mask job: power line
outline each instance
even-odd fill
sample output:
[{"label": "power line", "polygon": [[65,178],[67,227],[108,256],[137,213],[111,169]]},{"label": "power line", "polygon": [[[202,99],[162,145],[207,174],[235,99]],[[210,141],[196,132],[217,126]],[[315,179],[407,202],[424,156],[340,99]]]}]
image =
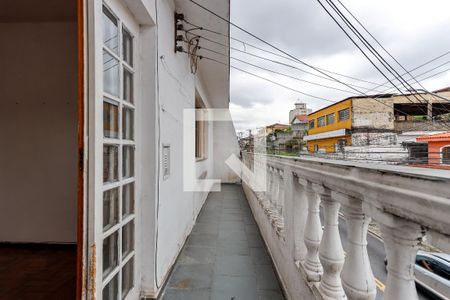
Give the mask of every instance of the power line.
[{"label": "power line", "polygon": [[[193,0],[188,0],[200,8],[208,12],[213,15],[219,19],[249,35],[257,40],[270,47],[289,57],[297,62],[309,67],[318,72],[354,90],[360,94],[367,95],[359,90],[356,89],[341,81],[313,66],[303,61],[272,44],[259,37],[245,29],[237,25],[216,13],[212,11],[206,7]],[[404,112],[393,107],[375,98],[371,98],[376,101],[393,109],[405,115],[409,115]],[[241,69],[239,70],[245,73],[250,73],[246,71]],[[266,78],[261,77],[265,80],[271,81]],[[225,35],[226,37],[230,38],[229,36]],[[319,98],[323,101],[325,99]],[[224,34],[218,33],[222,35]]]},{"label": "power line", "polygon": [[187,52],[188,51],[183,51],[183,52],[188,54],[189,55],[195,56],[199,58],[200,59],[205,59],[237,70],[239,71],[247,74],[264,80],[276,85],[303,95],[317,99],[323,101],[332,102],[330,103],[335,103],[335,101],[333,101],[323,98],[307,93],[301,91],[282,84],[259,75],[253,73],[242,69],[237,67],[212,58]]},{"label": "power line", "polygon": [[[244,49],[246,45],[247,46],[272,55],[294,62],[299,63],[299,59],[294,59],[290,57],[265,49],[236,38],[230,36],[195,24],[185,19],[184,18],[184,22],[190,25],[195,27],[194,30],[199,30],[212,33],[218,35],[225,37],[240,43],[244,45]],[[316,69],[332,74],[340,76],[357,81],[368,83],[373,85],[382,86],[387,84],[381,84],[358,78],[347,75],[315,66]],[[231,49],[245,53],[250,54],[250,53],[236,48],[230,47]],[[331,78],[332,81],[336,81],[335,79]],[[194,34],[193,32],[189,34]],[[359,87],[354,85],[352,86]],[[330,78],[327,79],[330,80]],[[306,72],[308,71],[303,71]],[[314,75],[317,76],[319,75]]]},{"label": "power line", "polygon": [[[340,0],[337,0],[338,2],[350,15],[364,30],[381,48],[385,52],[392,58],[395,62],[398,65],[416,82],[426,93],[431,94],[417,79],[417,78],[412,75],[410,71],[409,71],[387,50],[373,34],[369,32],[369,31],[356,17]],[[394,69],[395,73],[401,77],[406,83],[409,87],[413,89],[413,92],[417,92],[409,82],[405,80]],[[427,105],[427,115],[431,114],[432,117],[432,105],[431,107]],[[420,97],[428,103],[430,102],[420,95]],[[446,109],[445,108],[442,104],[440,104],[442,108]],[[331,2],[332,4],[332,0],[328,0]]]},{"label": "power line", "polygon": [[[200,37],[202,39],[211,43],[219,45],[227,49],[230,49],[250,56],[270,62],[287,67],[297,70],[316,77],[329,81],[335,82],[334,80],[324,76],[320,75],[314,73],[297,67],[290,64],[285,63],[262,56],[249,52],[233,47],[224,44],[208,38],[204,36],[200,35],[196,35],[193,33],[189,32],[188,34],[195,35],[196,37]],[[350,85],[354,87],[363,89],[367,89],[367,87],[363,87],[358,85],[347,83]],[[380,93],[382,92],[376,91]]]},{"label": "power line", "polygon": [[[376,50],[364,37],[353,25],[345,16],[334,4],[331,0],[325,0],[338,16],[350,30],[362,43],[369,51],[381,64],[386,70],[390,73],[408,90],[408,83],[405,84],[404,80],[398,73]],[[333,15],[325,6],[320,0],[316,0],[320,5],[350,40],[360,51],[366,58],[391,85],[397,89],[399,93],[403,95],[406,99],[412,103],[415,103],[411,99],[400,90],[393,82],[375,63],[367,54],[361,47],[350,35],[343,27]],[[422,103],[416,94],[410,94],[420,103]],[[428,113],[424,111],[424,113],[428,115]],[[411,90],[413,90],[410,85]]]},{"label": "power line", "polygon": [[257,40],[269,46],[283,54],[314,70],[328,77],[333,79],[338,82],[361,94],[362,92],[359,90],[343,82],[324,72],[320,70],[314,66],[307,63],[290,54],[276,46],[268,42],[252,33],[245,29],[237,25],[214,12],[204,6],[193,0],[188,0],[191,2],[206,11],[220,19],[242,31],[251,36]]},{"label": "power line", "polygon": [[[340,89],[335,87],[329,86],[314,82],[306,80],[280,72],[276,71],[257,65],[248,62],[238,58],[230,56],[230,58],[234,60],[242,63],[262,70],[289,78],[299,81],[318,86],[330,89],[348,93],[353,94],[353,92],[351,91]],[[202,46],[198,49],[201,50],[205,50],[209,52],[214,53],[221,56],[228,57],[228,55],[222,53]]]},{"label": "power line", "polygon": [[[256,58],[270,62],[287,67],[297,70],[316,77],[326,80],[330,81],[335,82],[335,81],[327,77],[319,75],[286,63],[279,61],[275,60],[246,51],[221,43],[206,37],[202,35],[195,34],[186,30],[184,31],[187,33],[193,35],[211,43],[216,44],[225,48],[226,49],[230,49]],[[449,54],[450,54],[450,51],[447,52],[436,57],[408,71],[412,72],[421,68]],[[416,78],[428,73],[450,63],[450,60],[443,63],[419,74],[415,75]],[[396,88],[390,87],[382,91],[378,91],[373,88],[366,91],[365,93],[375,90],[379,94],[384,94],[388,91]],[[444,72],[445,71],[420,79],[425,80],[429,78],[434,77]],[[358,88],[365,88],[358,85],[348,83],[348,84]],[[380,84],[376,87],[381,87],[382,85]],[[288,59],[292,62],[294,60]],[[401,74],[406,75],[407,73]]]},{"label": "power line", "polygon": [[[188,54],[189,55],[193,55],[201,59],[206,59],[237,70],[272,83],[287,89],[301,94],[307,96],[320,100],[327,101],[327,102],[336,103],[336,101],[333,101],[306,93],[292,88],[274,81],[253,73],[234,66],[220,61],[212,58],[187,52],[188,51],[183,51],[183,52]],[[406,116],[410,116],[406,113],[399,109],[396,109],[395,107],[381,101],[376,98],[369,97],[369,98],[374,100],[385,106],[389,107],[395,111],[399,112]],[[381,94],[380,97],[382,96]]]}]

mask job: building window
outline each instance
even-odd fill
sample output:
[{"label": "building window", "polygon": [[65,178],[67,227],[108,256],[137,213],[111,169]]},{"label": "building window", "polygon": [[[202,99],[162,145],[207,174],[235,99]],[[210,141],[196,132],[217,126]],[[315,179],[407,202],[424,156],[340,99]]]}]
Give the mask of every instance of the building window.
[{"label": "building window", "polygon": [[450,165],[450,146],[445,146],[447,147],[442,148],[442,164],[446,164]]},{"label": "building window", "polygon": [[100,99],[103,103],[103,134],[104,138],[103,151],[103,232],[102,254],[103,299],[123,299],[134,286],[135,226],[135,126],[135,107],[134,80],[135,70],[133,66],[133,47],[134,39],[130,32],[111,10],[104,6],[103,11],[103,95]]},{"label": "building window", "polygon": [[350,109],[348,108],[344,109],[339,111],[339,121],[344,121],[349,119],[350,115]]},{"label": "building window", "polygon": [[314,125],[314,120],[310,120],[309,123],[309,129],[313,129],[315,124]]},{"label": "building window", "polygon": [[314,152],[318,152],[319,148],[318,144],[315,144],[314,147]]},{"label": "building window", "polygon": [[320,116],[317,120],[317,125],[318,127],[322,127],[325,126],[325,118],[323,115],[321,118]]},{"label": "building window", "polygon": [[207,142],[207,121],[203,120],[206,112],[204,110],[205,106],[203,102],[200,97],[196,97],[196,107],[195,105],[196,110],[195,133],[195,156],[197,160],[203,160],[207,158],[206,152]]},{"label": "building window", "polygon": [[335,124],[334,123],[335,119],[335,115],[333,112],[332,114],[328,114],[326,117],[326,121],[327,125]]}]

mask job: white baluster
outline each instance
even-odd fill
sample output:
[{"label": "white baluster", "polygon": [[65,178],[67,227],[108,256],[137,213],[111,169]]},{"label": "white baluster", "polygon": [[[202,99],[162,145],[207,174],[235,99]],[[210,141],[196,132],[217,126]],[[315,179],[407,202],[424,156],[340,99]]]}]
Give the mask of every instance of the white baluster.
[{"label": "white baluster", "polygon": [[[308,213],[308,196],[306,192],[306,188],[302,185],[306,185],[306,182],[296,177],[297,182],[293,182],[293,210],[293,214],[294,253],[294,261],[303,263],[306,256],[307,250],[304,239],[305,237],[305,229],[306,221]],[[314,195],[310,197],[314,197]]]},{"label": "white baluster", "polygon": [[319,290],[324,299],[347,299],[343,289],[340,275],[344,262],[344,252],[342,247],[338,225],[340,203],[332,198],[331,195],[330,190],[320,185],[314,185],[314,189],[320,196],[324,211],[324,233],[319,248],[319,257],[323,267],[323,275],[319,286]]},{"label": "white baluster", "polygon": [[395,300],[400,299],[417,300],[418,297],[415,285],[414,272],[415,260],[419,245],[426,231],[419,224],[408,221],[394,215],[382,211],[370,205],[368,201],[363,204],[363,210],[370,212],[370,215],[379,223],[385,247],[388,262],[387,267],[388,273],[384,295],[384,300]]},{"label": "white baluster", "polygon": [[283,170],[279,170],[277,175],[279,184],[278,187],[278,192],[277,209],[281,216],[283,215],[285,194],[285,187],[284,174]]},{"label": "white baluster", "polygon": [[271,202],[272,202],[272,195],[274,183],[273,175],[271,171],[271,167],[269,166],[267,166],[267,172],[268,186],[266,194],[266,198]]},{"label": "white baluster", "polygon": [[[319,259],[318,252],[319,247],[322,236],[322,228],[319,213],[320,199],[314,191],[310,182],[306,181],[301,182],[304,186],[308,200],[308,214],[306,222],[304,240],[307,250],[306,258],[303,265],[308,280],[316,282],[320,281],[321,276],[323,272],[322,266]],[[300,183],[302,180],[298,179]]]},{"label": "white baluster", "polygon": [[362,200],[336,192],[332,192],[332,198],[340,202],[345,216],[347,228],[347,245],[345,261],[342,272],[342,283],[348,299],[355,300],[371,300],[376,298],[376,286],[367,251],[367,230],[371,219],[362,211]]}]

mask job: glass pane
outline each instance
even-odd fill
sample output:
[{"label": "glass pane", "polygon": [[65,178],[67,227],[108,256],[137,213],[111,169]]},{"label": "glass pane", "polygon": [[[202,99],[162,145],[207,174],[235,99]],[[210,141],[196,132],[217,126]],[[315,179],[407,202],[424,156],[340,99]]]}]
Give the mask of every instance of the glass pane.
[{"label": "glass pane", "polygon": [[116,18],[111,14],[107,8],[103,7],[103,44],[116,53],[118,53],[118,23]]},{"label": "glass pane", "polygon": [[104,137],[111,138],[118,138],[119,136],[118,120],[119,118],[119,107],[116,105],[108,102],[104,102],[103,107],[103,117],[104,133]]},{"label": "glass pane", "polygon": [[105,300],[114,300],[118,299],[118,275],[115,275],[111,280],[104,288],[102,294],[103,294],[102,299]]},{"label": "glass pane", "polygon": [[113,188],[115,189],[109,190],[104,192],[103,197],[103,227],[105,231],[118,223],[119,217],[119,192],[118,188]]},{"label": "glass pane", "polygon": [[117,59],[116,59],[105,50],[103,50],[103,77],[104,91],[119,98],[119,63]]},{"label": "glass pane", "polygon": [[133,74],[126,69],[124,67],[123,74],[123,99],[128,102],[133,103]]},{"label": "glass pane", "polygon": [[118,241],[118,233],[117,231],[105,238],[103,242],[103,276],[104,278],[114,270],[114,269],[118,264],[118,246],[119,248]]},{"label": "glass pane", "polygon": [[131,221],[125,225],[122,230],[122,258],[125,258],[133,249],[134,251],[134,221]]},{"label": "glass pane", "polygon": [[121,42],[123,43],[122,48],[123,53],[123,58],[131,67],[133,64],[133,60],[132,62],[133,56],[132,58],[133,52],[133,46],[132,42],[133,40],[131,34],[125,29],[123,29],[122,32],[123,41]]},{"label": "glass pane", "polygon": [[123,124],[122,125],[123,135],[123,139],[129,140],[133,140],[134,138],[134,110],[129,108],[124,107],[123,110],[123,116],[122,120]]},{"label": "glass pane", "polygon": [[123,170],[122,168],[123,174],[122,173],[123,178],[126,178],[133,177],[134,175],[134,147],[132,146],[123,146]]},{"label": "glass pane", "polygon": [[126,216],[134,213],[134,183],[131,183],[124,186],[123,185],[122,196],[122,216]]},{"label": "glass pane", "polygon": [[113,182],[118,180],[118,146],[110,145],[104,145],[103,150],[103,181],[106,182]]},{"label": "glass pane", "polygon": [[124,299],[127,295],[129,291],[133,288],[134,284],[134,257],[132,257],[123,268],[122,271],[122,299]]}]

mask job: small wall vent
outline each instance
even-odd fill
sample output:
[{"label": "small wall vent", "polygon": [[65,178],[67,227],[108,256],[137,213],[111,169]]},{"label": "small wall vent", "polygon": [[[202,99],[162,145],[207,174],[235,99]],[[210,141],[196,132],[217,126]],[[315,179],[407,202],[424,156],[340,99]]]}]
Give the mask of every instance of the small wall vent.
[{"label": "small wall vent", "polygon": [[170,175],[170,145],[166,144],[163,144],[162,149],[162,160],[163,178],[164,180],[168,179],[168,178]]}]

